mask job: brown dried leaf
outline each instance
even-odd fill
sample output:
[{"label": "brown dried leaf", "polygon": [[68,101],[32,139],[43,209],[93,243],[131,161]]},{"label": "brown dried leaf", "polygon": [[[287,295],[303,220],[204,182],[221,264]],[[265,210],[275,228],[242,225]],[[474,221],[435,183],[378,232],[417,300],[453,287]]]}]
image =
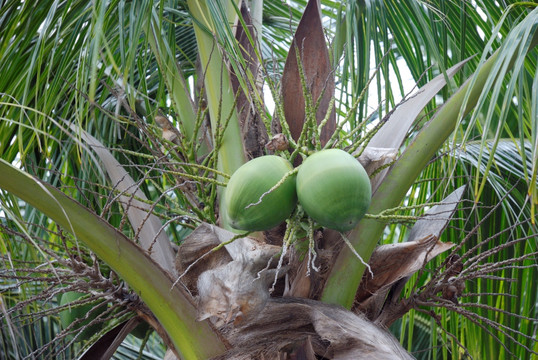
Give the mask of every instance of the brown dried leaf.
[{"label": "brown dried leaf", "polygon": [[[262,308],[269,297],[269,285],[275,279],[276,273],[275,266],[277,262],[275,257],[280,251],[280,247],[266,244],[247,237],[237,239],[232,242],[227,243],[236,235],[228,231],[213,225],[203,223],[189,235],[179,249],[176,261],[176,265],[184,283],[191,292],[198,295],[198,319],[203,320],[212,316],[219,323],[238,322],[242,321],[252,313],[256,313]],[[222,243],[227,244],[217,251],[213,250]],[[277,274],[285,275],[285,268],[281,268]]]},{"label": "brown dried leaf", "polygon": [[369,272],[366,272],[364,276],[356,296],[356,301],[361,303],[384,288],[388,288],[397,281],[411,275],[421,269],[426,263],[439,254],[453,247],[454,243],[444,243],[439,241],[437,237],[431,235],[422,239],[409,242],[378,246],[372,255],[369,264],[374,274],[373,279]]},{"label": "brown dried leaf", "polygon": [[[307,298],[314,299],[318,299],[319,294],[317,292],[323,287],[326,265],[326,261],[330,256],[331,250],[321,249],[324,232],[320,230],[314,232],[314,250],[316,254],[315,260],[303,252],[299,252],[293,249],[289,252],[290,256],[288,276],[289,282],[289,289],[284,292],[283,296]],[[311,263],[313,259],[314,264]]]},{"label": "brown dried leaf", "polygon": [[260,269],[266,267],[269,261],[277,255],[281,251],[281,247],[264,243],[254,238],[246,237],[239,238],[230,243],[228,243],[236,234],[216,226],[207,224],[200,225],[202,226],[209,226],[217,237],[221,243],[227,243],[225,246],[226,250],[233,260],[248,260],[252,267],[256,269]]},{"label": "brown dried leaf", "polygon": [[279,360],[317,360],[314,349],[313,348],[311,336],[307,336],[307,338],[291,346],[291,350],[284,352],[279,353]]},{"label": "brown dried leaf", "polygon": [[223,325],[231,322],[240,323],[253,314],[260,313],[269,297],[269,284],[274,279],[276,270],[255,271],[245,259],[232,261],[218,268],[206,271],[199,276],[197,285],[198,291],[198,321],[213,317],[217,319],[216,325]]},{"label": "brown dried leaf", "polygon": [[184,242],[179,249],[176,261],[176,266],[181,265],[183,270],[196,261],[200,262],[202,256],[207,257],[213,254],[207,254],[206,249],[210,250],[224,242],[224,248],[229,257],[227,261],[248,259],[253,268],[261,269],[266,266],[269,260],[279,253],[281,248],[278,246],[266,244],[253,238],[248,237],[244,237],[236,239],[232,242],[228,243],[236,234],[211,224],[201,223],[190,235],[186,237]]},{"label": "brown dried leaf", "polygon": [[233,260],[224,248],[211,253],[211,250],[220,245],[220,241],[210,226],[201,225],[188,236],[184,240],[180,246],[175,261],[177,273],[184,276],[180,279],[190,292],[196,294],[197,290],[196,284],[201,273],[209,269],[213,269],[226,264]]},{"label": "brown dried leaf", "polygon": [[337,306],[306,299],[288,298],[275,299],[271,298],[267,302],[265,308],[255,317],[237,327],[229,327],[224,329],[227,336],[234,348],[215,359],[280,359],[282,353],[292,353],[305,339],[310,338],[309,344],[316,355],[332,359],[414,359],[400,345],[398,341],[390,334],[363,317]]},{"label": "brown dried leaf", "polygon": [[[312,280],[310,276],[307,275],[308,269],[308,259],[305,255],[305,259],[301,262],[300,262],[294,275],[290,285],[289,290],[284,292],[283,296],[306,298],[310,296],[312,284]],[[296,258],[296,261],[290,261],[294,265],[300,260]]]},{"label": "brown dried leaf", "polygon": [[[307,86],[315,103],[322,94],[320,105],[316,113],[316,119],[319,124],[325,117],[328,110],[330,101],[334,94],[335,85],[328,51],[321,21],[319,0],[309,0],[296,31],[293,42],[287,57],[282,78],[282,94],[285,117],[290,129],[293,139],[297,140],[302,130],[305,119],[305,104],[296,55],[296,46],[299,51],[301,62],[304,69]],[[320,138],[322,146],[328,141],[336,127],[335,112],[333,108],[329,120],[322,130]]]},{"label": "brown dried leaf", "polygon": [[[460,187],[444,199],[441,204],[432,207],[415,224],[409,234],[408,241],[403,243],[379,246],[372,255],[369,264],[375,277],[368,272],[364,275],[356,295],[354,309],[366,313],[369,319],[373,320],[377,319],[383,307],[387,301],[386,296],[390,289],[395,290],[388,301],[395,301],[409,276],[421,269],[426,263],[439,254],[451,248],[454,244],[440,242],[438,239],[452,217],[461,199],[465,187]],[[392,286],[401,281],[398,285],[397,290]]]}]

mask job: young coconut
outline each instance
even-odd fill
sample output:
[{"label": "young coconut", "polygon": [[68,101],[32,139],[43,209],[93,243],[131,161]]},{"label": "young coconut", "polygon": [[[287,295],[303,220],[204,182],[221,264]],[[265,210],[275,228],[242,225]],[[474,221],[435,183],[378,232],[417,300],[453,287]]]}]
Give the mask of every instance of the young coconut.
[{"label": "young coconut", "polygon": [[225,214],[231,227],[239,230],[256,231],[266,230],[276,226],[289,217],[296,205],[297,199],[295,187],[296,173],[288,174],[293,168],[290,162],[283,158],[273,155],[267,155],[253,159],[237,169],[228,182],[224,196],[224,205]]},{"label": "young coconut", "polygon": [[339,149],[329,149],[317,152],[310,156],[300,165],[297,176],[296,183],[298,199],[305,212],[319,224],[325,227],[344,232],[353,229],[366,212],[370,204],[371,196],[371,187],[368,175],[360,163],[351,154]]}]

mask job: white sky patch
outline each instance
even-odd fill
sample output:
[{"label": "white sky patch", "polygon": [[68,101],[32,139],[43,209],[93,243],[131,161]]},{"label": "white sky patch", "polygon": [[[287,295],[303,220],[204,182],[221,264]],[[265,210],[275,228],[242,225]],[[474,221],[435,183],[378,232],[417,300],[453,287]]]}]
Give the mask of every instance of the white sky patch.
[{"label": "white sky patch", "polygon": [[264,83],[263,88],[263,95],[265,102],[265,104],[269,112],[269,114],[274,114],[275,107],[275,103],[271,93],[270,88],[267,84],[268,83]]},{"label": "white sky patch", "polygon": [[478,34],[482,40],[485,40],[485,34],[482,29],[478,26],[476,27],[477,31]]},{"label": "white sky patch", "polygon": [[474,1],[472,2],[475,7],[476,11],[482,19],[483,21],[487,21],[488,18],[486,14],[481,8],[476,6],[476,2]]},{"label": "white sky patch", "polygon": [[[409,93],[415,85],[415,81],[403,58],[398,58],[396,62],[403,86],[404,91],[404,95]],[[378,99],[378,89],[376,79],[370,85],[368,103],[368,107],[371,109],[376,109],[381,101],[386,99]],[[382,83],[382,95],[384,92],[386,86],[394,83],[399,89],[398,81],[393,67],[390,65],[389,83]],[[403,97],[399,90],[393,92],[394,100],[397,105],[403,98]],[[371,73],[373,74],[376,66],[374,59],[371,59]]]}]

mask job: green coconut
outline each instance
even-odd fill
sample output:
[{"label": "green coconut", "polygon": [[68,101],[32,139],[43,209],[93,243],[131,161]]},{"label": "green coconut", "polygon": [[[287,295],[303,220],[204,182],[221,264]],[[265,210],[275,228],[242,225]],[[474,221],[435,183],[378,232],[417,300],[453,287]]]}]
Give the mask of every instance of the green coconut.
[{"label": "green coconut", "polygon": [[320,225],[343,232],[353,229],[365,214],[370,204],[371,196],[371,187],[368,175],[360,163],[351,155],[343,150],[335,149],[330,149],[317,152],[307,158],[300,166],[296,179],[297,195],[300,203],[306,213]]},{"label": "green coconut", "polygon": [[[67,328],[73,322],[78,321],[71,330],[79,329],[85,326],[95,319],[97,316],[105,311],[106,306],[102,305],[95,309],[100,303],[98,302],[92,302],[82,305],[74,305],[60,312],[60,321],[63,329]],[[77,341],[81,341],[89,339],[99,331],[101,330],[103,324],[100,322],[84,329],[77,337]],[[84,293],[71,291],[69,292],[63,293],[60,299],[59,305],[63,306],[76,301],[87,294]],[[88,313],[88,319],[84,319]]]},{"label": "green coconut", "polygon": [[[227,185],[224,200],[225,215],[231,227],[239,230],[254,231],[261,231],[275,227],[289,217],[296,205],[297,199],[295,183],[296,174],[285,177],[293,168],[290,162],[283,158],[273,155],[267,155],[250,160],[234,172]],[[285,178],[285,180],[273,191],[268,191]]]}]

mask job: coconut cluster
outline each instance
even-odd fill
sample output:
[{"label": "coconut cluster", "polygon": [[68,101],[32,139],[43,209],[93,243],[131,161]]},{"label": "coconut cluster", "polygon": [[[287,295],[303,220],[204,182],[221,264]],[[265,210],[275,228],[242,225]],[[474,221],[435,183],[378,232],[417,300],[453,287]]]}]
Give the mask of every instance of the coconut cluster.
[{"label": "coconut cluster", "polygon": [[368,175],[360,163],[351,154],[339,149],[328,149],[317,152],[310,156],[294,171],[292,164],[284,158],[273,155],[259,157],[246,163],[233,174],[227,185],[224,202],[224,213],[230,225],[235,229],[251,231],[267,230],[279,224],[290,216],[298,201],[308,215],[321,226],[344,232],[353,229],[367,211],[371,198],[371,187]]}]

